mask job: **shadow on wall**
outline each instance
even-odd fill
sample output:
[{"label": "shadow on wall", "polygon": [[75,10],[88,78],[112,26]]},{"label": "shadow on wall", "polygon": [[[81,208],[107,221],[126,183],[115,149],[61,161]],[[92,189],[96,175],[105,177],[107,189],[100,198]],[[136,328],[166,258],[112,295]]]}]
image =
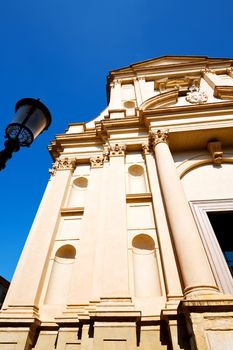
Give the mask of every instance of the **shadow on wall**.
[{"label": "shadow on wall", "polygon": [[9,282],[1,276],[0,277],[0,310],[2,306],[6,295],[9,287],[10,286],[10,282]]}]

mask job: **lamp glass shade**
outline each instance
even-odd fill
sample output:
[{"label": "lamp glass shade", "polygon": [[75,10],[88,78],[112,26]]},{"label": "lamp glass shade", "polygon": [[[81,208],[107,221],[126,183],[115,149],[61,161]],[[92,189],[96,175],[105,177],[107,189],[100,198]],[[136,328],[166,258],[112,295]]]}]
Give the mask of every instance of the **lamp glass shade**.
[{"label": "lamp glass shade", "polygon": [[38,135],[48,128],[51,122],[51,116],[49,111],[45,105],[38,100],[30,98],[26,98],[17,102],[15,108],[15,115],[11,123],[6,129],[6,136],[11,139],[17,138],[21,146],[29,146]]}]

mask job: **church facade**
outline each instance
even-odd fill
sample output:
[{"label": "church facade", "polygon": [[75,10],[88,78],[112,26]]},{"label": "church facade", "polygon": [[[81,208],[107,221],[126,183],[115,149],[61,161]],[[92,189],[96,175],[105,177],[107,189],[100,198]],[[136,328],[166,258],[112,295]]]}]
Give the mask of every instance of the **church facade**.
[{"label": "church facade", "polygon": [[0,314],[0,350],[95,350],[99,349],[110,350],[155,350],[233,349],[233,245],[231,241],[233,209],[233,59],[184,56],[166,56],[142,62],[110,72],[107,79],[108,107],[92,122],[70,124],[66,132],[56,137],[48,148],[54,161],[50,172],[51,176],[21,256]]}]

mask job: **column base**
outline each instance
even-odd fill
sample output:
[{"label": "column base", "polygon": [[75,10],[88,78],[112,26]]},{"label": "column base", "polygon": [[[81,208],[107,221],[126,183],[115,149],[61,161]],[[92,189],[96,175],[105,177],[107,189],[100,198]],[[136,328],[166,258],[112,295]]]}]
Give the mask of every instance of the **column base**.
[{"label": "column base", "polygon": [[194,286],[189,286],[184,289],[184,299],[215,299],[224,298],[224,296],[219,290],[217,286],[207,285],[192,285]]}]

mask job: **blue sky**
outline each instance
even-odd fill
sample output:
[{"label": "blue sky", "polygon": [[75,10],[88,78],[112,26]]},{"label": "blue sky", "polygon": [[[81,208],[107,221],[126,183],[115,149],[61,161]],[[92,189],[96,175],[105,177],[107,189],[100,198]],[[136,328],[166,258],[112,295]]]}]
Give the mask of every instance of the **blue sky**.
[{"label": "blue sky", "polygon": [[49,177],[48,170],[51,166],[52,161],[46,147],[56,134],[63,133],[69,122],[89,121],[99,114],[106,106],[106,77],[109,71],[140,61],[163,55],[205,55],[211,57],[233,57],[232,0],[213,1],[153,0],[101,0],[97,1],[91,0],[82,1],[76,0],[9,0],[1,2],[0,9],[0,148],[3,148],[5,127],[10,122],[14,112],[15,103],[20,99],[26,97],[40,98],[50,110],[53,119],[51,127],[38,138],[30,148],[23,148],[14,155],[0,175],[1,197],[0,195],[1,235],[0,274],[7,279],[11,279]]}]

